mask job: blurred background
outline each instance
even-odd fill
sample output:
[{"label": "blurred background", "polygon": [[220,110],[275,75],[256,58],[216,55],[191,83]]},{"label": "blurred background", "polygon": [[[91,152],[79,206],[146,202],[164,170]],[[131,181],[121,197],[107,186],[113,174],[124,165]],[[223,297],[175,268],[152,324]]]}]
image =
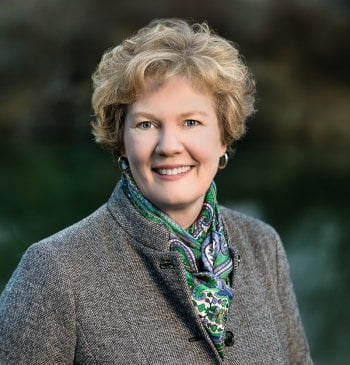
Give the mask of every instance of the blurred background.
[{"label": "blurred background", "polygon": [[132,0],[106,1],[90,0],[0,0],[0,175],[0,291],[2,290],[26,248],[32,243],[81,219],[106,201],[120,175],[110,156],[95,145],[90,132],[90,123],[93,119],[90,100],[92,90],[90,77],[106,48],[112,47],[155,17],[183,17],[197,21],[205,20],[223,36],[237,43],[252,71],[256,75],[258,92],[257,113],[249,122],[249,133],[238,145],[238,149],[228,168],[218,175],[219,199],[221,203],[265,220],[278,230],[285,244],[300,308],[315,364],[345,364],[349,362],[350,324],[349,264],[350,210],[350,125],[350,1],[300,0],[157,0],[151,1]]}]

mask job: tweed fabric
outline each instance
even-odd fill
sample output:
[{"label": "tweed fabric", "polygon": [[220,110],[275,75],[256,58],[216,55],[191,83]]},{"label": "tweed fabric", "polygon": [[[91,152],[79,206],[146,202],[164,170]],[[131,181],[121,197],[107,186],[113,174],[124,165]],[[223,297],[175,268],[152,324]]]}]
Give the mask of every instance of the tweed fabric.
[{"label": "tweed fabric", "polygon": [[183,265],[178,253],[170,251],[168,231],[163,227],[149,222],[133,208],[118,185],[109,202],[84,220],[30,247],[26,252],[0,298],[0,364],[122,364],[205,365],[214,364],[255,365],[312,364],[289,275],[286,257],[279,237],[271,227],[261,222],[225,208],[221,209],[230,244],[234,242],[241,257],[241,263],[235,270],[234,285],[237,294],[235,304],[228,316],[227,329],[235,334],[235,338],[225,350],[225,362],[221,359],[207,332],[194,311]]},{"label": "tweed fabric", "polygon": [[230,284],[230,278],[233,267],[233,261],[228,246],[217,200],[217,190],[214,180],[211,184],[205,196],[201,212],[194,223],[186,230],[181,227],[167,215],[159,209],[142,194],[129,172],[126,168],[121,176],[121,186],[123,191],[137,210],[150,221],[161,224],[168,228],[171,233],[171,248],[179,252],[186,271],[187,284],[191,292],[194,308],[209,334],[222,359],[224,356],[225,328],[228,312],[232,303],[234,292]]}]

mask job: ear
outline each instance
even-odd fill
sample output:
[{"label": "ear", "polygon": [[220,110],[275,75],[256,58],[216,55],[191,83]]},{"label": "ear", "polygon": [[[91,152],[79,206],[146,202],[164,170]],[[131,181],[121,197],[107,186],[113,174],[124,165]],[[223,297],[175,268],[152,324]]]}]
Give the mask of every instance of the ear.
[{"label": "ear", "polygon": [[226,144],[222,144],[220,152],[220,156],[222,156],[227,152],[227,148],[228,149]]},{"label": "ear", "polygon": [[120,151],[120,156],[126,158],[127,158],[127,157],[124,144],[123,144]]}]

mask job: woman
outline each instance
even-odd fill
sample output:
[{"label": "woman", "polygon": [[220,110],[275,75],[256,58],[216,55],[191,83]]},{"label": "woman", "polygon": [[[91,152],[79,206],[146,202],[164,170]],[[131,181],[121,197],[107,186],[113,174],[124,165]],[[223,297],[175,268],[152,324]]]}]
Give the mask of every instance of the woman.
[{"label": "woman", "polygon": [[25,254],[2,295],[0,306],[0,364],[9,364],[230,364],[312,364],[289,275],[287,260],[279,237],[272,228],[257,220],[218,206],[214,178],[218,170],[226,167],[230,145],[244,134],[246,118],[254,111],[254,82],[235,47],[229,42],[211,32],[206,24],[189,25],[180,19],[154,21],[117,47],[105,53],[93,77],[94,83],[93,105],[97,119],[93,126],[96,141],[114,153],[122,170],[122,177],[108,203],[80,222],[30,247]]}]

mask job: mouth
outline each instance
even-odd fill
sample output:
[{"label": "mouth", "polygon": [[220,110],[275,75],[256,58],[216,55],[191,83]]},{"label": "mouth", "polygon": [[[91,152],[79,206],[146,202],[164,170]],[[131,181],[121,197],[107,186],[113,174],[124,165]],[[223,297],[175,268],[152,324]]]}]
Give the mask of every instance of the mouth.
[{"label": "mouth", "polygon": [[182,167],[170,168],[155,168],[153,169],[156,173],[160,175],[173,176],[179,175],[187,172],[191,170],[191,166],[180,166]]}]

